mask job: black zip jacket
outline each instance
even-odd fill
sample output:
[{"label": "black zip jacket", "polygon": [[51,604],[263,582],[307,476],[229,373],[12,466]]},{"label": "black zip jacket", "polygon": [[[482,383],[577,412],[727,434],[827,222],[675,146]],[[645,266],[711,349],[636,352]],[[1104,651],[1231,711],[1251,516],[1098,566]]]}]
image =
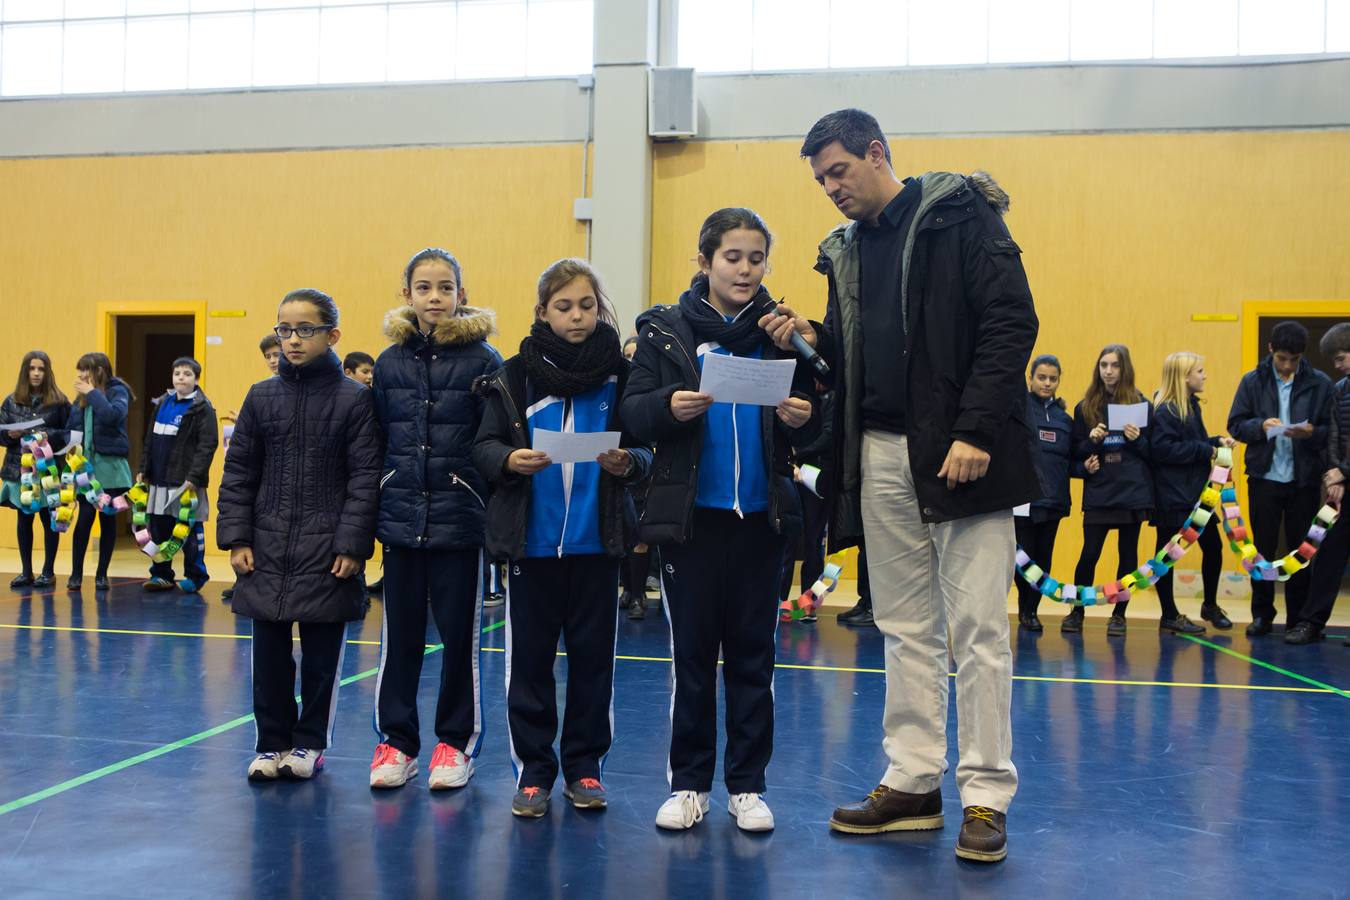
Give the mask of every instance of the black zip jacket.
[{"label": "black zip jacket", "polygon": [[1080,401],[1075,407],[1073,419],[1073,442],[1075,459],[1081,463],[1094,454],[1100,459],[1101,467],[1096,473],[1085,474],[1082,505],[1084,511],[1105,509],[1137,511],[1151,511],[1154,507],[1154,489],[1150,458],[1150,442],[1153,436],[1154,410],[1149,405],[1148,424],[1135,441],[1126,440],[1121,432],[1109,432],[1102,444],[1093,443],[1089,437],[1091,429],[1086,422]]},{"label": "black zip jacket", "polygon": [[[488,503],[485,548],[493,560],[518,560],[525,557],[525,544],[530,512],[532,476],[523,476],[507,471],[505,462],[513,451],[530,447],[528,427],[523,414],[532,402],[533,386],[528,381],[525,362],[520,355],[512,357],[498,372],[481,380],[480,390],[487,401],[473,450],[474,465],[493,488]],[[599,486],[600,533],[607,555],[622,558],[635,540],[636,511],[626,486],[641,484],[650,472],[652,452],[625,432],[619,443],[631,456],[634,468],[622,479],[601,470]],[[627,370],[618,379],[616,404],[609,411],[608,430],[623,432],[619,409],[628,379]]]},{"label": "black zip jacket", "polygon": [[[1236,440],[1244,444],[1244,467],[1248,477],[1263,477],[1268,473],[1274,456],[1275,441],[1267,439],[1262,425],[1267,419],[1279,418],[1279,399],[1277,379],[1271,356],[1267,356],[1254,370],[1244,375],[1237,389],[1228,419],[1228,432]],[[1328,417],[1332,385],[1329,378],[1303,358],[1295,374],[1290,400],[1290,424],[1307,421],[1315,430],[1310,438],[1292,441],[1294,461],[1294,482],[1302,486],[1318,485],[1323,472],[1322,463],[1328,436]]]},{"label": "black zip jacket", "polygon": [[1203,419],[1199,400],[1192,396],[1188,418],[1184,423],[1170,404],[1160,405],[1154,410],[1150,450],[1155,482],[1156,510],[1160,512],[1181,512],[1190,510],[1196,503],[1205,487],[1212,467],[1213,451],[1219,442],[1208,434]]},{"label": "black zip jacket", "polygon": [[381,442],[370,389],[344,376],[338,356],[332,351],[299,368],[282,356],[277,376],[253,385],[241,408],[226,459],[220,491],[217,542],[220,549],[252,548],[254,570],[238,578],[232,600],[234,613],[264,621],[341,622],[364,618],[365,588],[361,571],[343,580],[330,574],[337,554],[368,560],[374,548]]},{"label": "black zip jacket", "polygon": [[[695,357],[698,340],[676,305],[653,307],[637,319],[638,344],[620,413],[627,430],[643,443],[656,446],[651,478],[639,527],[639,540],[648,544],[683,543],[690,537],[698,483],[698,473],[706,416],[700,416],[689,422],[678,422],[670,411],[670,399],[677,390],[697,391],[702,378]],[[791,430],[778,419],[774,408],[762,407],[761,432],[769,490],[769,518],[772,529],[792,540],[801,532],[800,502],[792,480],[791,444],[809,445],[817,436],[820,424],[811,368],[799,360],[794,377],[792,395],[812,402],[812,418],[799,429]],[[765,334],[764,359],[793,358],[772,345]]]},{"label": "black zip jacket", "polygon": [[[219,437],[215,410],[201,389],[197,388],[196,395],[188,409],[183,415],[170,454],[167,472],[163,478],[166,485],[176,486],[188,481],[200,488],[208,487],[210,464],[219,445]],[[149,477],[150,456],[156,416],[161,402],[174,392],[169,391],[153,400],[138,471]]]}]

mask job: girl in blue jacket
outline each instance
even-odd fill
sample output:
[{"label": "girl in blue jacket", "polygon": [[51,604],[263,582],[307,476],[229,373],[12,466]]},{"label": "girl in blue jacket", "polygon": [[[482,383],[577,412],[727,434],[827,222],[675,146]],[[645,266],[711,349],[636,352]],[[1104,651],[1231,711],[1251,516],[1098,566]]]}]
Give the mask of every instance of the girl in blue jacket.
[{"label": "girl in blue jacket", "polygon": [[[1215,447],[1233,447],[1234,441],[1226,436],[1209,436],[1203,420],[1199,395],[1204,389],[1206,379],[1202,357],[1190,352],[1171,353],[1163,363],[1162,384],[1154,399],[1153,435],[1150,443],[1155,483],[1156,502],[1153,523],[1157,531],[1156,549],[1160,551],[1181,528],[1207,485]],[[1201,533],[1198,543],[1202,558],[1202,581],[1205,594],[1200,616],[1220,629],[1229,629],[1233,625],[1217,602],[1218,585],[1223,565],[1223,545],[1218,521],[1213,521]],[[1204,634],[1206,629],[1179,612],[1174,601],[1173,576],[1170,570],[1155,585],[1162,608],[1160,630],[1184,634]]]},{"label": "girl in blue jacket", "polygon": [[[1071,509],[1070,477],[1096,472],[1100,465],[1094,456],[1085,463],[1074,462],[1071,447],[1073,423],[1057,393],[1061,378],[1061,365],[1055,356],[1043,353],[1031,362],[1027,403],[1027,419],[1037,436],[1036,468],[1042,491],[1042,499],[1035,501],[1014,519],[1017,544],[1046,571],[1051,571],[1055,540],[1060,523]],[[1041,593],[1018,577],[1019,626],[1031,632],[1040,632],[1044,629],[1037,614]]]},{"label": "girl in blue jacket", "polygon": [[599,809],[607,806],[601,771],[613,736],[613,675],[619,562],[628,546],[625,524],[633,516],[626,486],[646,477],[651,452],[630,439],[586,462],[554,464],[545,450],[537,450],[541,432],[584,433],[622,431],[618,412],[628,372],[612,310],[595,272],[581,259],[562,259],[540,275],[534,325],[515,356],[483,387],[488,403],[474,449],[477,466],[494,487],[488,510],[487,549],[494,559],[510,560],[506,597],[507,647],[506,692],[511,753],[518,780],[511,812],[520,817],[542,817],[560,766],[552,745],[559,729],[553,668],[560,635],[568,650],[568,681],[561,750],[565,797],[578,809]]},{"label": "girl in blue jacket", "polygon": [[[76,364],[77,376],[74,387],[78,395],[72,407],[68,430],[81,433],[82,447],[104,492],[113,497],[123,495],[133,484],[131,468],[128,459],[129,439],[126,427],[129,407],[136,398],[129,385],[113,374],[111,362],[105,353],[91,352],[80,357]],[[67,589],[73,591],[81,589],[85,555],[96,514],[100,525],[100,539],[95,584],[96,590],[108,590],[107,573],[116,544],[117,530],[115,514],[105,514],[96,509],[82,495],[78,495],[78,518],[72,535],[72,573],[67,582]]]},{"label": "girl in blue jacket", "polygon": [[387,313],[383,328],[392,342],[375,363],[373,400],[387,442],[380,488],[378,536],[385,548],[382,646],[374,725],[379,740],[371,766],[370,785],[374,788],[397,788],[416,775],[420,745],[417,694],[423,661],[429,608],[444,646],[435,719],[437,739],[427,774],[431,790],[460,788],[468,783],[481,742],[482,724],[479,665],[483,570],[482,546],[487,485],[472,463],[472,450],[482,413],[482,401],[473,388],[476,380],[500,367],[501,356],[485,341],[496,330],[493,312],[468,306],[459,262],[442,248],[427,248],[414,255],[402,272],[404,305]]},{"label": "girl in blue jacket", "polygon": [[[1108,405],[1146,402],[1135,386],[1134,370],[1127,347],[1115,343],[1104,348],[1099,355],[1088,390],[1074,411],[1073,444],[1075,459],[1087,466],[1095,459],[1099,466],[1086,477],[1083,495],[1083,548],[1073,577],[1076,585],[1094,585],[1096,566],[1109,531],[1117,530],[1118,578],[1138,568],[1138,543],[1141,525],[1150,518],[1153,507],[1153,485],[1149,462],[1149,430],[1129,423],[1117,432],[1108,429]],[[1108,636],[1125,635],[1127,602],[1114,605],[1108,627]],[[1075,606],[1061,624],[1062,633],[1081,633],[1084,614],[1083,607]],[[1152,407],[1147,412],[1151,422]]]},{"label": "girl in blue jacket", "polygon": [[672,793],[657,813],[656,826],[673,830],[691,829],[707,814],[716,760],[718,654],[723,652],[727,734],[724,773],[730,811],[743,831],[773,830],[775,818],[763,798],[766,768],[773,751],[773,681],[780,582],[785,543],[801,532],[801,508],[792,480],[788,446],[810,444],[821,426],[813,406],[814,386],[809,365],[798,361],[791,395],[775,408],[720,402],[699,390],[703,366],[712,354],[771,359],[785,357],[757,324],[772,300],[762,285],[771,239],[765,222],[750,209],[729,208],[716,211],[703,222],[698,241],[700,271],[676,305],[651,309],[638,319],[639,341],[630,389],[623,401],[623,420],[638,439],[655,446],[655,460],[638,536],[659,547],[663,601],[671,627],[675,678],[669,772]]}]

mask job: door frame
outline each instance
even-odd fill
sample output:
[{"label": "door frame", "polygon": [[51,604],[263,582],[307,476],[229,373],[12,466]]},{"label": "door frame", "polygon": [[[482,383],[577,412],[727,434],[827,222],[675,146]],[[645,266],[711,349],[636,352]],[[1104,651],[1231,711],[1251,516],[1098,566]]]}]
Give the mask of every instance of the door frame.
[{"label": "door frame", "polygon": [[1342,315],[1350,322],[1350,299],[1334,300],[1292,300],[1247,300],[1242,302],[1242,372],[1248,372],[1255,368],[1264,355],[1264,351],[1256,346],[1259,333],[1259,319],[1264,316],[1284,316],[1292,318],[1302,316],[1331,316]]},{"label": "door frame", "polygon": [[193,317],[193,336],[194,358],[203,365],[204,375],[208,368],[205,363],[207,305],[205,301],[184,300],[134,301],[99,301],[96,305],[96,320],[97,324],[96,343],[108,356],[116,372],[116,319],[120,316],[142,316],[189,315]]}]

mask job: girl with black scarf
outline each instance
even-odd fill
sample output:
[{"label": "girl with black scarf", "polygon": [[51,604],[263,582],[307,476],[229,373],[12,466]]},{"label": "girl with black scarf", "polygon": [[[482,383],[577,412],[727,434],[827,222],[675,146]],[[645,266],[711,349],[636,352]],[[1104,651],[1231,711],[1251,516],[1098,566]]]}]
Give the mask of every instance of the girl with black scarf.
[{"label": "girl with black scarf", "polygon": [[624,526],[633,516],[626,486],[647,477],[651,452],[629,439],[590,462],[554,464],[545,451],[533,449],[537,430],[571,433],[622,431],[618,413],[628,369],[612,313],[596,273],[581,259],[562,259],[540,275],[535,323],[514,357],[482,387],[487,402],[474,449],[474,462],[493,488],[487,515],[486,549],[492,558],[510,561],[506,595],[508,725],[513,763],[518,779],[512,814],[532,818],[545,816],[560,762],[553,748],[558,722],[553,666],[560,634],[568,647],[568,686],[561,747],[565,797],[578,809],[604,809],[607,801],[601,778],[604,759],[612,741],[612,706],[619,564],[630,544]]}]

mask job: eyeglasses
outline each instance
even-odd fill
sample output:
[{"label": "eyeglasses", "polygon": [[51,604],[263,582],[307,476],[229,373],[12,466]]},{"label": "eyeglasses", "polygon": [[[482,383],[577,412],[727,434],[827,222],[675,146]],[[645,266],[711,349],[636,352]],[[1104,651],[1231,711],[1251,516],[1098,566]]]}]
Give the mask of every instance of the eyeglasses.
[{"label": "eyeglasses", "polygon": [[327,325],[303,325],[296,327],[282,324],[275,326],[273,330],[279,339],[287,340],[296,335],[303,339],[313,338],[317,332],[330,331],[335,326]]}]

